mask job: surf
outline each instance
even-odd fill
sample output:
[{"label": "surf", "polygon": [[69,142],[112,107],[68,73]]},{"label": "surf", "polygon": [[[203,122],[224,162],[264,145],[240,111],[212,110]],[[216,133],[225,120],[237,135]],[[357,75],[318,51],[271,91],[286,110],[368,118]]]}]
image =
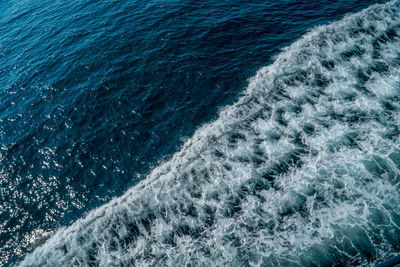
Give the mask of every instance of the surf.
[{"label": "surf", "polygon": [[274,63],[261,69],[249,81],[248,87],[236,103],[221,110],[218,119],[202,126],[183,145],[179,151],[148,174],[147,178],[107,204],[91,212],[68,227],[62,228],[19,263],[20,266],[43,265],[53,266],[90,265],[112,266],[117,265],[255,265],[300,266],[345,264],[358,265],[377,263],[398,253],[400,240],[400,144],[399,140],[400,130],[400,5],[397,0],[384,4],[372,6],[356,14],[347,16],[340,21],[314,28],[275,57]]}]

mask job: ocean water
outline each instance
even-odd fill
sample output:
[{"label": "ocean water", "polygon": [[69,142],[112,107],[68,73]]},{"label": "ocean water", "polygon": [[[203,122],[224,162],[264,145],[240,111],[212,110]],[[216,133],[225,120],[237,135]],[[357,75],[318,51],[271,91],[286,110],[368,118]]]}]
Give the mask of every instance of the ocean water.
[{"label": "ocean water", "polygon": [[310,266],[373,265],[400,253],[400,1],[195,1],[181,0],[126,1],[60,0],[24,1],[10,0],[0,4],[0,265],[41,266],[117,266],[142,265]]}]

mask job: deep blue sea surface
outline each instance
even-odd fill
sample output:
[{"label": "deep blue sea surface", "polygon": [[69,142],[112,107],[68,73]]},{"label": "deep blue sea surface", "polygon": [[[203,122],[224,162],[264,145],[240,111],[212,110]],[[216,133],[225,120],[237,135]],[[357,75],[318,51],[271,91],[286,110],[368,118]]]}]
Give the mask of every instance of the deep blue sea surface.
[{"label": "deep blue sea surface", "polygon": [[268,1],[112,0],[108,1],[80,0],[0,1],[0,265],[45,266],[104,266],[155,265],[296,266],[367,265],[376,263],[400,253],[400,2],[347,0],[295,1],[288,0]]}]

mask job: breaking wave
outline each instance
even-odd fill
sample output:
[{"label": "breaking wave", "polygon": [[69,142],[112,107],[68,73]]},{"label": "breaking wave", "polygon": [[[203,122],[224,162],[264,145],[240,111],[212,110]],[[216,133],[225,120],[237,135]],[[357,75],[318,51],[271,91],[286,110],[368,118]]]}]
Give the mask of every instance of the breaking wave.
[{"label": "breaking wave", "polygon": [[329,25],[315,28],[280,53],[272,65],[262,68],[249,82],[248,87],[237,103],[222,110],[217,120],[201,127],[172,158],[153,170],[144,181],[130,189],[122,196],[95,210],[69,227],[60,229],[49,239],[21,262],[20,266],[43,265],[55,266],[80,265],[118,266],[123,265],[260,265],[287,266],[338,265],[342,264],[359,265],[376,263],[400,252],[400,12],[400,5],[397,0],[381,5],[376,5]]}]

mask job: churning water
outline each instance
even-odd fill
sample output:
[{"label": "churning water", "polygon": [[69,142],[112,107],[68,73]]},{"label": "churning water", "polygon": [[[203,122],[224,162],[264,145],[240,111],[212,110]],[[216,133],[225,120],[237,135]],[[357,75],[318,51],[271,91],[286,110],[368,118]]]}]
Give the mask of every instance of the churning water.
[{"label": "churning water", "polygon": [[[217,118],[197,129],[190,138],[186,138],[173,155],[164,159],[136,184],[130,187],[124,194],[89,212],[82,218],[48,233],[47,229],[37,228],[31,236],[39,235],[43,238],[19,264],[23,266],[88,266],[167,265],[292,266],[371,265],[400,253],[400,1],[392,1],[387,3],[374,5],[355,14],[346,16],[337,22],[314,28],[277,54],[269,65],[258,70],[236,102],[221,109]],[[99,98],[98,106],[100,110],[110,87],[103,85],[94,93],[88,92],[77,98],[81,102],[90,97]],[[65,110],[48,111],[51,121]],[[78,127],[79,119],[62,120],[62,125],[71,123]],[[56,152],[42,147],[42,155],[50,156]],[[40,91],[51,98],[56,90]],[[69,92],[57,92],[68,100]],[[99,127],[106,132],[107,123],[94,126]],[[94,109],[87,108],[88,116],[92,116]],[[120,100],[125,91],[116,91]],[[158,141],[168,143],[169,139],[161,137]],[[123,148],[124,143],[114,139]],[[170,75],[177,70],[165,71]],[[153,81],[158,77],[146,77]],[[107,143],[101,149],[108,150]],[[88,168],[96,175],[98,171]],[[5,152],[15,147],[10,145]]]},{"label": "churning water", "polygon": [[223,109],[216,120],[198,129],[173,157],[154,169],[144,180],[127,191],[124,195],[93,211],[67,228],[58,230],[47,242],[25,258],[21,265],[46,263],[50,265],[83,264],[117,265],[122,264],[227,264],[240,265],[247,264],[294,265],[365,264],[383,259],[399,251],[400,237],[400,145],[399,141],[400,111],[400,6],[396,1],[381,5],[376,5],[332,24],[315,28],[276,56],[274,63],[258,71],[237,103]]}]

